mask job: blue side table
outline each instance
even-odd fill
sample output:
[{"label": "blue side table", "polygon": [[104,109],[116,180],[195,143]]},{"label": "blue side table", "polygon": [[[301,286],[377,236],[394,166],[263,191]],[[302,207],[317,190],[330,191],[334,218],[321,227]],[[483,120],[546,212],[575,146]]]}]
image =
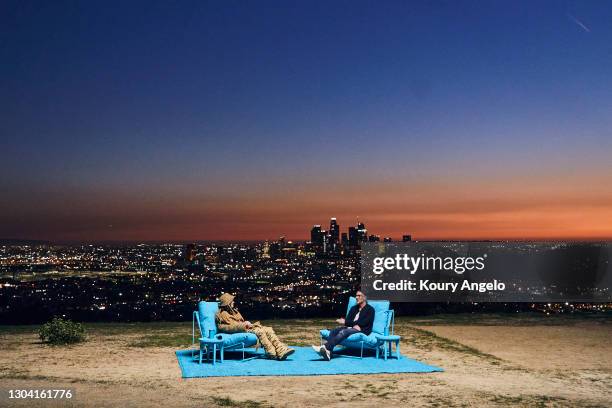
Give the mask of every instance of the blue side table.
[{"label": "blue side table", "polygon": [[388,335],[384,336],[377,336],[378,344],[376,350],[376,358],[379,359],[379,352],[381,344],[383,348],[384,359],[387,360],[388,356],[392,356],[392,344],[395,344],[395,351],[396,351],[395,355],[396,359],[400,360],[400,342],[401,336],[397,335]]},{"label": "blue side table", "polygon": [[224,353],[223,346],[224,340],[213,337],[214,338],[208,338],[202,337],[198,339],[200,344],[199,357],[199,364],[203,363],[202,362],[202,358],[204,349],[206,349],[206,358],[208,361],[208,354],[212,351],[212,364],[215,365],[216,363],[216,357],[217,351],[219,349],[222,363],[224,358]]}]

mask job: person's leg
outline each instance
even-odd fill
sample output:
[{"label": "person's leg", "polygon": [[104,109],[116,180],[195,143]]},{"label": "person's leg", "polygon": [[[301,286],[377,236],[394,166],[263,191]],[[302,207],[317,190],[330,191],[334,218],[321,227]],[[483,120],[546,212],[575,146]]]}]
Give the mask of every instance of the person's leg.
[{"label": "person's leg", "polygon": [[269,339],[266,332],[264,328],[260,326],[256,326],[249,330],[247,330],[253,333],[257,336],[260,343],[264,348],[267,355],[272,358],[276,358],[277,356],[275,347]]},{"label": "person's leg", "polygon": [[[348,337],[353,334],[359,332],[356,329],[348,327],[340,327],[331,331],[329,337],[327,341],[324,345],[326,349],[332,352],[334,347]],[[332,333],[334,334],[332,337]]]},{"label": "person's leg", "polygon": [[272,327],[262,326],[263,331],[264,330],[265,334],[270,342],[274,346],[277,357],[284,357],[289,350],[289,347],[280,340],[274,331]]},{"label": "person's leg", "polygon": [[276,355],[279,360],[284,360],[296,351],[291,348],[280,339],[278,337],[274,331],[273,327],[264,327],[269,340],[274,346],[276,350]]},{"label": "person's leg", "polygon": [[333,337],[337,335],[342,329],[346,328],[346,326],[340,326],[330,330],[329,336],[328,334],[328,339]]},{"label": "person's leg", "polygon": [[341,326],[331,329],[330,331],[326,341],[323,345],[327,348],[329,349],[327,346],[331,339],[332,339],[337,336],[339,332],[345,328],[347,327],[345,326]]},{"label": "person's leg", "polygon": [[345,337],[341,337],[340,334],[343,330],[348,329],[346,326],[340,326],[330,330],[326,343],[320,346],[312,346],[313,349],[322,356],[325,360],[329,361],[331,357],[331,350]]}]

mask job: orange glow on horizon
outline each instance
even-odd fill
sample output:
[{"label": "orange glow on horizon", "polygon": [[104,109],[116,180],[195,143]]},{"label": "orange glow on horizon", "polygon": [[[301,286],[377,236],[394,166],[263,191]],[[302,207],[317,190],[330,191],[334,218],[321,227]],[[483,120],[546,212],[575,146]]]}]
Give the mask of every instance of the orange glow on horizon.
[{"label": "orange glow on horizon", "polygon": [[342,233],[359,220],[365,223],[369,233],[398,240],[405,233],[418,240],[437,239],[539,239],[605,240],[612,238],[612,178],[607,176],[585,182],[581,179],[497,180],[432,182],[415,185],[392,183],[368,185],[323,185],[318,188],[308,185],[294,187],[290,190],[263,188],[210,196],[193,189],[186,191],[148,191],[143,194],[102,192],[81,195],[68,202],[63,194],[34,199],[12,209],[12,217],[0,220],[6,225],[13,225],[14,233],[4,233],[5,237],[44,239],[55,241],[184,241],[217,240],[272,240],[282,236],[295,240],[308,240],[312,224],[328,226],[330,217],[337,217]]}]

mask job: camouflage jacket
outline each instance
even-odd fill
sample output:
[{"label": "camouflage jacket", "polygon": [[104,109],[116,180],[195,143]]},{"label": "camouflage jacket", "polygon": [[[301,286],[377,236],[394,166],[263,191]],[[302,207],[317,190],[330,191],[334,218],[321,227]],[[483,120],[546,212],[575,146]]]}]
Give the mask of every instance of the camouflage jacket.
[{"label": "camouflage jacket", "polygon": [[232,333],[243,332],[247,331],[245,321],[243,317],[237,309],[230,309],[228,310],[220,309],[216,314],[215,318],[217,326],[219,332],[224,333]]}]

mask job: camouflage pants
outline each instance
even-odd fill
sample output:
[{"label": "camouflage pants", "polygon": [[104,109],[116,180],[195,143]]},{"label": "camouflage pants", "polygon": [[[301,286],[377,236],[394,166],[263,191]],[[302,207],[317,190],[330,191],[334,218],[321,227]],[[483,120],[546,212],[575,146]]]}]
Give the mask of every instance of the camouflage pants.
[{"label": "camouflage pants", "polygon": [[274,331],[272,327],[264,326],[259,324],[255,324],[253,328],[246,330],[249,332],[254,333],[257,337],[260,343],[264,348],[267,354],[272,357],[281,356],[288,348],[278,337]]}]

